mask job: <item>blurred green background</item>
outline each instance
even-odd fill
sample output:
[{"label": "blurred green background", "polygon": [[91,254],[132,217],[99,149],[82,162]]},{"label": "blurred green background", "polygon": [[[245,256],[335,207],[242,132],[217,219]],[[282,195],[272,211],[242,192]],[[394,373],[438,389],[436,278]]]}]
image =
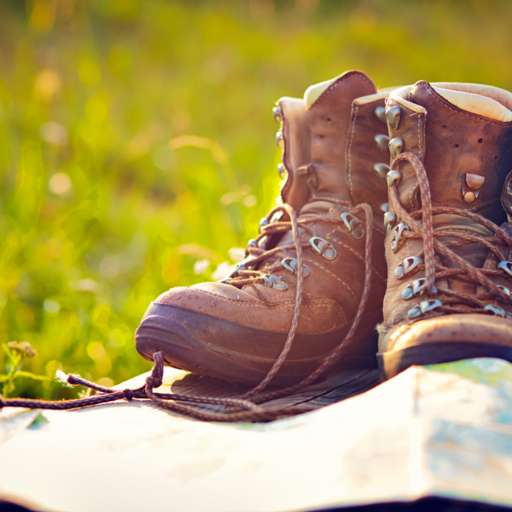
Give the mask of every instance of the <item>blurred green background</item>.
[{"label": "blurred green background", "polygon": [[[284,95],[301,96],[310,84],[329,79],[348,69],[364,69],[381,88],[420,80],[481,82],[512,90],[512,30],[512,1],[397,1],[257,0],[237,1],[89,0],[34,0],[0,2],[0,279],[0,343],[28,340],[39,353],[23,367],[38,374],[51,375],[59,368],[110,386],[151,368],[134,350],[133,334],[150,301],[172,286],[192,284],[220,276],[238,258],[239,249],[255,234],[258,221],[274,203],[279,181],[275,168],[281,157],[274,143],[275,124],[271,112],[275,100]],[[77,391],[61,389],[59,384],[19,379],[14,395],[54,397],[74,396]],[[0,373],[8,371],[6,359],[0,350]]]}]

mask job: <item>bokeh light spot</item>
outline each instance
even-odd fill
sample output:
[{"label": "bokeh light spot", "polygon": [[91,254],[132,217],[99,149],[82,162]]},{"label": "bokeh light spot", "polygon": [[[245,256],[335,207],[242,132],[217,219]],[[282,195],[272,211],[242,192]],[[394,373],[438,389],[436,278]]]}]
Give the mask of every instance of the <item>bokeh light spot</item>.
[{"label": "bokeh light spot", "polygon": [[60,75],[55,70],[49,69],[42,69],[37,75],[34,84],[34,92],[37,97],[46,102],[51,100],[56,93],[59,92],[62,86],[62,81]]},{"label": "bokeh light spot", "polygon": [[97,382],[99,385],[107,387],[111,387],[114,386],[114,382],[111,378],[107,377],[103,377],[99,379],[98,378]]},{"label": "bokeh light spot", "polygon": [[231,260],[235,262],[241,262],[245,257],[245,249],[237,247],[234,247],[229,249],[228,253]]},{"label": "bokeh light spot", "polygon": [[101,360],[107,357],[107,355],[103,344],[97,341],[92,341],[87,344],[87,353],[92,360],[96,362]]},{"label": "bokeh light spot", "polygon": [[211,276],[213,280],[218,281],[224,279],[229,276],[230,273],[234,270],[235,266],[236,265],[232,265],[228,262],[223,262],[218,265],[216,269],[212,274],[212,276]]},{"label": "bokeh light spot", "polygon": [[71,191],[72,185],[71,181],[68,175],[64,173],[58,173],[53,175],[49,182],[49,187],[52,192],[57,195],[61,196],[65,196]]},{"label": "bokeh light spot", "polygon": [[44,311],[50,314],[57,314],[60,310],[60,304],[55,300],[50,299],[46,299],[43,304],[43,307]]},{"label": "bokeh light spot", "polygon": [[70,284],[70,288],[81,291],[92,292],[97,292],[99,289],[98,283],[94,279],[90,278],[86,278],[78,281],[72,282]]},{"label": "bokeh light spot", "polygon": [[175,153],[169,146],[165,145],[158,146],[153,152],[152,159],[154,164],[158,169],[166,171],[171,170],[174,166],[176,161],[176,157]]},{"label": "bokeh light spot", "polygon": [[68,133],[66,127],[59,123],[50,121],[45,123],[40,126],[39,132],[41,139],[52,144],[60,146],[65,145],[68,139]]},{"label": "bokeh light spot", "polygon": [[242,201],[244,205],[245,206],[249,208],[255,206],[257,203],[257,197],[254,195],[248,195]]},{"label": "bokeh light spot", "polygon": [[127,340],[126,335],[119,329],[114,329],[110,332],[109,337],[109,346],[112,346],[117,348],[125,345]]},{"label": "bokeh light spot", "polygon": [[196,261],[193,268],[194,274],[199,275],[204,274],[207,270],[211,263],[209,259],[203,259],[201,260]]}]

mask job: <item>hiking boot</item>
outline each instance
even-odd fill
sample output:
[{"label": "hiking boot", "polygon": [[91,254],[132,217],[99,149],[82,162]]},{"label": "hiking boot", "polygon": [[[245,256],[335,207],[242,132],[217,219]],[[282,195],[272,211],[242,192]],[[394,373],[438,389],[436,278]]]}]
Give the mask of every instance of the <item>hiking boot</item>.
[{"label": "hiking boot", "polygon": [[[285,176],[281,203],[261,221],[259,235],[248,243],[246,258],[227,280],[168,290],[151,304],[136,333],[136,348],[149,361],[155,351],[164,351],[166,364],[200,374],[253,384],[260,383],[258,390],[268,383],[289,385],[299,382],[316,370],[331,356],[330,363],[338,357],[340,343],[347,337],[338,367],[367,368],[376,367],[376,324],[381,320],[385,281],[383,210],[387,209],[386,162],[389,158],[384,111],[384,94],[378,94],[373,82],[360,71],[350,71],[334,79],[308,88],[303,100],[282,99],[274,114],[283,123],[277,139],[283,146],[283,165],[279,168]],[[356,206],[363,201],[371,205]],[[374,266],[370,266],[372,251]]]},{"label": "hiking boot", "polygon": [[388,266],[388,283],[384,306],[384,322],[380,327],[378,362],[385,377],[390,378],[412,365],[426,365],[477,357],[498,357],[512,361],[512,302],[511,297],[512,261],[512,224],[507,223],[507,214],[512,214],[512,190],[509,172],[512,165],[512,94],[499,88],[468,84],[430,84],[421,80],[413,86],[394,90],[387,101],[386,114],[388,122],[392,165],[388,177],[390,210],[386,218],[388,233],[384,244]]}]

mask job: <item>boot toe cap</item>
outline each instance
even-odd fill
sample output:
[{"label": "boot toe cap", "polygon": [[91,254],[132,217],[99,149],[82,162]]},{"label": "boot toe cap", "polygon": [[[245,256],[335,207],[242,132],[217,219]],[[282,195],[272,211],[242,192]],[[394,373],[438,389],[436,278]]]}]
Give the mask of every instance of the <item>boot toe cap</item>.
[{"label": "boot toe cap", "polygon": [[[252,295],[246,291],[223,283],[212,282],[195,285],[188,287],[179,287],[171,289],[158,297],[155,302],[159,304],[163,304],[195,311],[240,324],[258,328],[267,328],[277,331],[284,331],[289,328],[289,324],[286,320],[288,315],[277,316],[268,314],[272,309],[270,305]],[[293,309],[293,302],[284,305],[285,309]]]},{"label": "boot toe cap", "polygon": [[212,303],[224,301],[246,303],[260,302],[253,296],[245,291],[223,283],[214,282],[203,283],[187,287],[179,287],[173,288],[162,294],[154,301],[157,303],[195,308],[195,306],[200,307],[207,307],[207,303]]}]

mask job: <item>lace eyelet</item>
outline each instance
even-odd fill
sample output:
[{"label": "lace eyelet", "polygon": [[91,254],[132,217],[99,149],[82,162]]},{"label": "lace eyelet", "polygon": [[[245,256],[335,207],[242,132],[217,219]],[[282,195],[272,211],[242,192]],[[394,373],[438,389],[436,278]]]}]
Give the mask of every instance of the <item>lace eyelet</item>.
[{"label": "lace eyelet", "polygon": [[312,237],[308,240],[313,250],[329,261],[334,260],[337,256],[337,252],[333,246],[328,242],[322,238],[318,237]]},{"label": "lace eyelet", "polygon": [[382,163],[377,163],[373,165],[373,170],[377,176],[381,179],[386,179],[387,173],[389,172],[390,166],[386,164]]},{"label": "lace eyelet", "polygon": [[356,239],[362,239],[365,234],[364,230],[362,226],[362,223],[357,217],[350,213],[343,213],[341,216],[345,227],[350,234]]},{"label": "lace eyelet", "polygon": [[394,130],[397,130],[400,122],[401,115],[401,111],[400,107],[395,105],[396,106],[392,106],[386,110],[385,114],[388,125]]},{"label": "lace eyelet", "polygon": [[510,297],[512,294],[511,290],[510,289],[506,287],[501,285],[497,285],[506,295]]},{"label": "lace eyelet", "polygon": [[424,262],[421,258],[414,256],[406,258],[399,263],[395,270],[395,276],[397,279],[401,279],[410,274],[419,270],[419,265]]},{"label": "lace eyelet", "polygon": [[282,280],[282,279],[278,277],[273,275],[268,274],[264,276],[263,277],[263,282],[264,286],[271,288],[274,288],[281,291],[288,289],[288,287],[287,283]]},{"label": "lace eyelet", "polygon": [[386,177],[388,188],[392,186],[394,184],[398,185],[402,177],[400,172],[396,170],[392,170],[387,173]]},{"label": "lace eyelet", "polygon": [[397,215],[393,212],[389,212],[389,211],[384,214],[384,225],[386,228],[386,234],[388,234],[395,224],[397,220]]},{"label": "lace eyelet", "polygon": [[258,246],[258,242],[254,239],[250,239],[248,243],[247,244],[245,251],[245,256],[247,257],[249,254],[249,248]]},{"label": "lace eyelet", "polygon": [[502,317],[506,317],[507,315],[506,311],[503,309],[493,305],[489,304],[484,307],[484,309],[493,313],[494,315]]},{"label": "lace eyelet", "polygon": [[[426,278],[421,278],[416,280],[411,283],[402,291],[402,299],[409,300],[424,293],[426,284]],[[433,293],[436,294],[437,292],[437,288],[433,287]]]},{"label": "lace eyelet", "polygon": [[391,157],[391,160],[393,160],[403,151],[404,147],[404,141],[400,138],[394,138],[389,141],[388,145]]},{"label": "lace eyelet", "polygon": [[410,319],[418,318],[435,309],[443,305],[440,300],[435,299],[431,300],[424,301],[409,310],[407,314]]},{"label": "lace eyelet", "polygon": [[[285,258],[281,261],[281,262],[286,271],[293,275],[297,275],[297,265],[298,263],[296,259],[289,257]],[[309,276],[310,274],[310,270],[304,263],[303,266],[303,274],[304,278]]]},{"label": "lace eyelet", "polygon": [[394,228],[393,237],[391,244],[391,249],[393,253],[396,253],[401,245],[402,245],[404,241],[402,235],[404,231],[410,231],[409,226],[402,221],[399,225]]},{"label": "lace eyelet", "polygon": [[388,136],[383,134],[377,134],[379,135],[375,135],[374,140],[376,144],[381,150],[386,152],[389,150],[388,145],[390,140]]},{"label": "lace eyelet", "polygon": [[375,116],[382,122],[385,123],[387,122],[386,117],[385,107],[381,106],[377,107],[376,107],[374,111]]},{"label": "lace eyelet", "polygon": [[509,276],[512,276],[512,262],[510,261],[503,261],[498,264],[498,269],[504,270]]},{"label": "lace eyelet", "polygon": [[260,234],[264,226],[268,225],[270,222],[268,218],[264,217],[260,220],[259,227],[259,232]]},{"label": "lace eyelet", "polygon": [[485,181],[485,177],[480,175],[466,173],[465,178],[461,191],[463,200],[467,203],[473,203],[479,196],[482,187]]},{"label": "lace eyelet", "polygon": [[278,106],[273,108],[273,116],[276,123],[280,123],[282,119],[282,116],[280,106],[279,108]]}]

